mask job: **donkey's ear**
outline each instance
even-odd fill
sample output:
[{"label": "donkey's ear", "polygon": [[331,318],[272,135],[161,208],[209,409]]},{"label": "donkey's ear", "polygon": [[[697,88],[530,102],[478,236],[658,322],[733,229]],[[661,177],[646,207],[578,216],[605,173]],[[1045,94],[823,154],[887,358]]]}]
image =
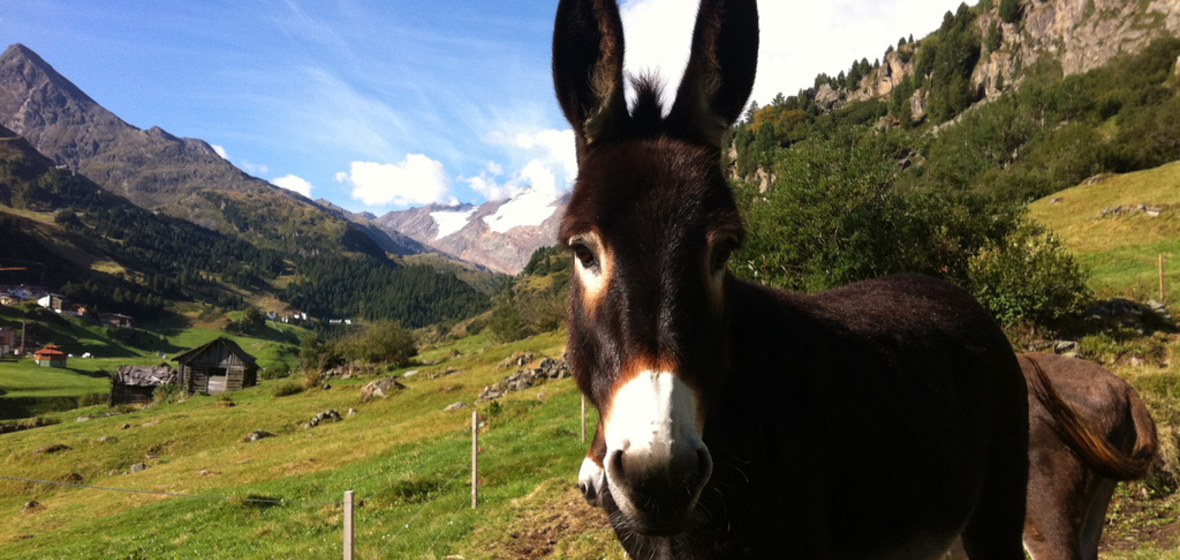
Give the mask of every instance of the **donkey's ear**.
[{"label": "donkey's ear", "polygon": [[556,95],[566,117],[574,128],[579,155],[586,146],[599,140],[618,134],[627,116],[623,82],[623,64],[624,44],[622,24],[616,0],[561,0],[557,12],[554,30],[552,66]]},{"label": "donkey's ear", "polygon": [[752,90],[756,72],[759,40],[758,14],[755,0],[702,0],[693,34],[691,55],[674,103],[667,120],[668,124],[676,132],[694,140],[718,147],[726,131],[741,113]]}]

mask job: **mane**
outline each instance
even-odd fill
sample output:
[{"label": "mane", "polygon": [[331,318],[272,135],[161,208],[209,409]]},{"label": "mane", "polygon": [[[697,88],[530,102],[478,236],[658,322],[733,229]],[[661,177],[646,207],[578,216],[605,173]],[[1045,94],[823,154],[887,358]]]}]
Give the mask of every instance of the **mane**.
[{"label": "mane", "polygon": [[642,138],[653,138],[658,136],[664,127],[664,108],[661,100],[664,86],[658,75],[650,71],[645,71],[641,74],[628,76],[636,96],[634,104],[631,110],[632,125],[635,136]]}]

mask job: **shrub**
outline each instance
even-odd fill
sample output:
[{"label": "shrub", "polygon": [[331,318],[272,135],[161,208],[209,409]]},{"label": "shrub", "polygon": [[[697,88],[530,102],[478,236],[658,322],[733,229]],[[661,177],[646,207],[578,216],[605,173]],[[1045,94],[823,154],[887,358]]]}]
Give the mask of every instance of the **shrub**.
[{"label": "shrub", "polygon": [[153,401],[158,404],[174,402],[176,398],[184,394],[184,387],[178,383],[171,383],[156,387],[153,391]]},{"label": "shrub", "polygon": [[1085,284],[1086,274],[1056,236],[1040,225],[1025,221],[1000,242],[991,243],[969,260],[969,281],[971,290],[979,301],[1001,322],[1010,325],[1025,319],[1040,324],[1048,324],[1081,312],[1092,296]]},{"label": "shrub", "polygon": [[78,407],[86,407],[98,405],[104,405],[109,404],[110,399],[109,394],[96,392],[88,393],[78,397]]},{"label": "shrub", "polygon": [[299,382],[294,380],[290,380],[276,385],[272,388],[272,397],[282,397],[297,394],[304,391],[304,386]]},{"label": "shrub", "polygon": [[417,355],[417,348],[411,333],[395,321],[377,321],[369,326],[361,333],[348,338],[339,344],[340,352],[347,359],[369,363],[385,362],[399,365],[408,363],[411,358]]},{"label": "shrub", "polygon": [[280,364],[264,369],[259,372],[259,377],[263,380],[271,380],[285,378],[289,376],[291,372],[291,369],[289,365],[285,363],[280,363]]}]

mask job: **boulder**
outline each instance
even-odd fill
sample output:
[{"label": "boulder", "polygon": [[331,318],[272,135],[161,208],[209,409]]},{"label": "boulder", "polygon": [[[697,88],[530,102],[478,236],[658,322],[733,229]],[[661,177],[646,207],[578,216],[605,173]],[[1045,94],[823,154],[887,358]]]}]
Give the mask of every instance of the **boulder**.
[{"label": "boulder", "polygon": [[305,429],[317,426],[321,423],[329,420],[336,421],[340,421],[342,418],[338,412],[334,410],[328,410],[326,411],[320,412],[315,415],[304,425]]},{"label": "boulder", "polygon": [[533,361],[534,357],[534,354],[530,352],[519,352],[514,354],[501,363],[501,367],[506,368],[519,368],[524,367]]},{"label": "boulder", "polygon": [[271,437],[275,437],[275,434],[265,430],[257,429],[252,432],[243,438],[242,442],[252,442]]},{"label": "boulder", "polygon": [[444,408],[444,412],[450,412],[459,410],[468,406],[467,403],[461,401],[459,402],[453,403]]},{"label": "boulder", "polygon": [[47,446],[46,446],[39,449],[34,452],[36,454],[51,454],[56,453],[62,451],[71,450],[72,448],[63,444],[52,444]]},{"label": "boulder", "polygon": [[24,506],[21,511],[22,514],[28,514],[34,512],[41,507],[40,502],[34,501],[28,501]]},{"label": "boulder", "polygon": [[369,383],[364,386],[361,391],[360,402],[365,403],[374,398],[385,398],[395,392],[406,388],[406,386],[398,381],[396,376],[379,379]]},{"label": "boulder", "polygon": [[136,472],[140,472],[147,469],[149,467],[144,463],[137,463],[130,466],[130,472],[134,473]]}]

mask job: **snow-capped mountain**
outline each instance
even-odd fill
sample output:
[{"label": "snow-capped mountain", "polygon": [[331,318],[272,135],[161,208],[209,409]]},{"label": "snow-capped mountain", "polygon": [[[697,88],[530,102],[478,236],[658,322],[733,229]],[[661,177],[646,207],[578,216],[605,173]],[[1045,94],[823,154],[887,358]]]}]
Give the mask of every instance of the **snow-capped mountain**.
[{"label": "snow-capped mountain", "polygon": [[559,221],[565,210],[568,196],[563,195],[555,199],[552,195],[527,188],[510,199],[488,202],[478,206],[466,203],[453,205],[434,204],[422,207],[390,212],[374,220],[375,224],[388,232],[397,232],[429,247],[457,258],[508,274],[516,274],[526,265],[533,252],[538,248],[555,244]]}]

